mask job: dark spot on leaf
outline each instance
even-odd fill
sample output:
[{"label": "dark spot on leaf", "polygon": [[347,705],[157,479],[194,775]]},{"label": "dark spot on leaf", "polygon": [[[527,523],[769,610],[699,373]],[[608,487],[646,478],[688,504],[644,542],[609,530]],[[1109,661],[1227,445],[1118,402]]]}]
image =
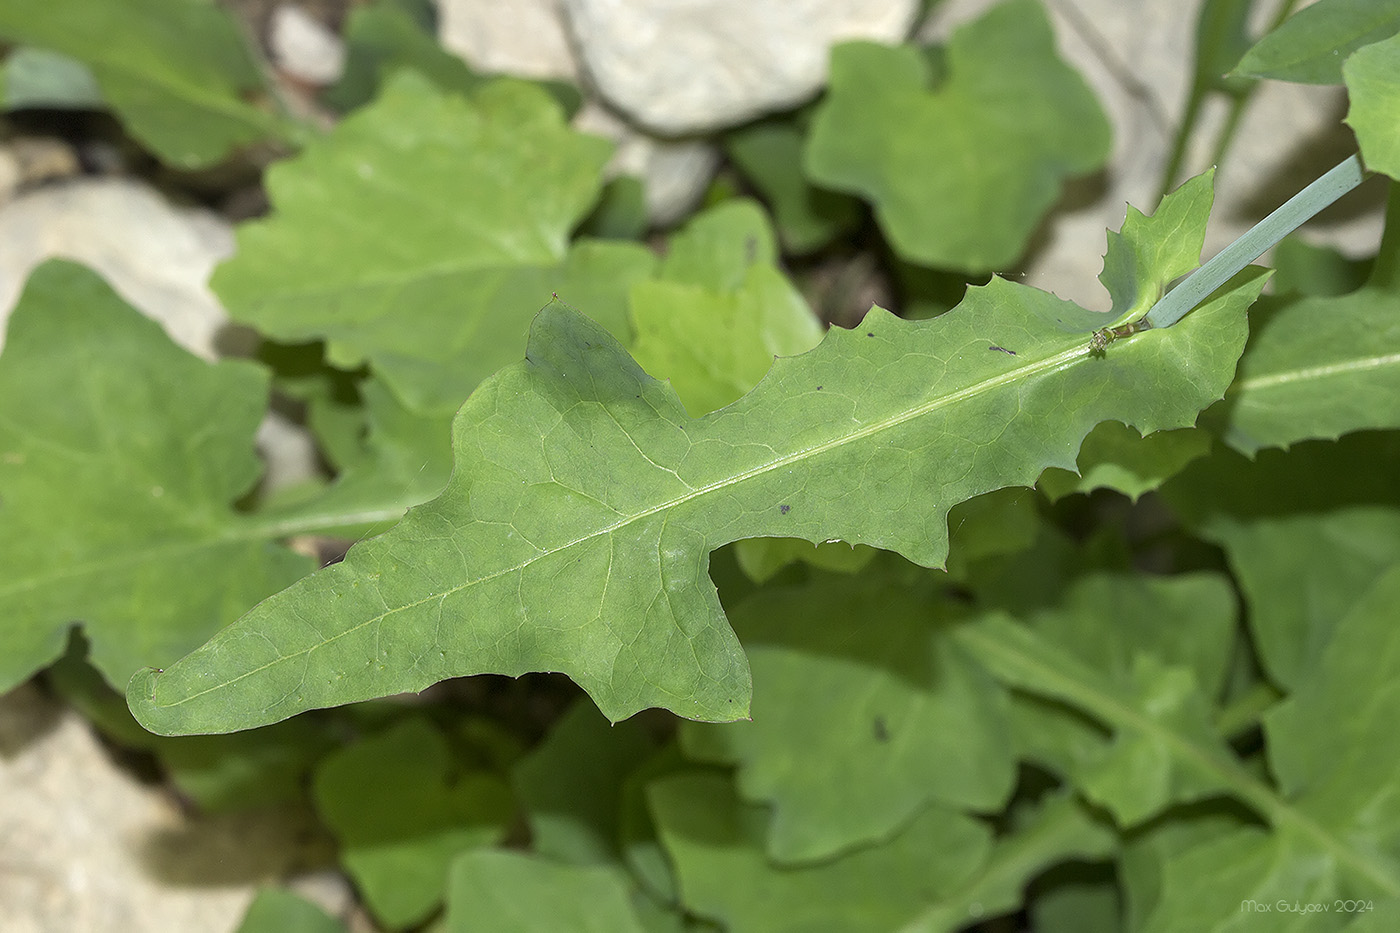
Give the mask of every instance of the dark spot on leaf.
[{"label": "dark spot on leaf", "polygon": [[998,351],[1013,356],[1017,355],[1015,351],[996,345],[989,345],[988,349],[992,351]]},{"label": "dark spot on leaf", "polygon": [[779,509],[781,514],[785,515],[789,513],[791,507],[787,504],[780,504]]},{"label": "dark spot on leaf", "polygon": [[867,332],[866,336],[869,337],[873,337],[875,336],[873,332]]},{"label": "dark spot on leaf", "polygon": [[818,385],[816,388],[817,391],[821,391],[823,388],[823,386],[822,385]]},{"label": "dark spot on leaf", "polygon": [[876,740],[881,743],[888,742],[890,738],[885,719],[880,716],[876,716],[873,722],[873,733]]}]

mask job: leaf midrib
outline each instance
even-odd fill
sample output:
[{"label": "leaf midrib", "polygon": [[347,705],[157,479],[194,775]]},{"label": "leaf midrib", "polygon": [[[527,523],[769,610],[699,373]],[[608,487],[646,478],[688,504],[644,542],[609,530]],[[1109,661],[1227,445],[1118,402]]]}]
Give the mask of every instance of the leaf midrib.
[{"label": "leaf midrib", "polygon": [[1400,353],[1391,353],[1354,357],[1346,360],[1320,365],[1288,369],[1273,374],[1241,378],[1226,393],[1230,395],[1265,390],[1314,379],[1323,379],[1360,373],[1389,366],[1400,365]]},{"label": "leaf midrib", "polygon": [[308,654],[397,613],[407,611],[436,600],[442,600],[468,588],[523,570],[535,562],[604,535],[609,535],[631,524],[716,491],[724,489],[895,427],[945,407],[1025,379],[1066,368],[1077,360],[1092,355],[1091,347],[1086,342],[1041,360],[1026,364],[928,401],[817,445],[799,450],[725,478],[691,490],[550,549],[546,549],[516,564],[467,581],[443,591],[386,610],[315,644],[281,657],[169,704],[157,704],[152,690],[151,703],[154,708],[170,709],[192,701],[209,693],[226,688],[276,665]]}]

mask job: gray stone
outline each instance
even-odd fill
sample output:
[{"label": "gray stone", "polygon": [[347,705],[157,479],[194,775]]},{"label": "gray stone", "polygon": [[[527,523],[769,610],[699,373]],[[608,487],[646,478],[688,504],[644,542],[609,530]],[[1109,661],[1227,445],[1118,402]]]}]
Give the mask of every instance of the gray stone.
[{"label": "gray stone", "polygon": [[840,40],[860,38],[898,42],[911,28],[918,4],[911,0],[603,0],[562,0],[585,72],[602,97],[631,120],[664,136],[697,134],[732,126],[772,111],[787,109],[814,95],[826,80],[829,47]]}]

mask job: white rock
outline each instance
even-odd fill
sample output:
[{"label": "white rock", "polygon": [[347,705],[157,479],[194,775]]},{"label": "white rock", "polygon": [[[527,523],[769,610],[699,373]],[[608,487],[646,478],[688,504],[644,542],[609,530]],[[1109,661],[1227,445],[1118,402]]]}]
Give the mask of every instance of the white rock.
[{"label": "white rock", "polygon": [[24,193],[0,210],[0,343],[3,347],[3,326],[32,268],[53,256],[72,259],[94,268],[129,302],[160,322],[175,341],[205,359],[215,359],[214,335],[226,322],[225,311],[205,285],[215,265],[234,252],[230,225],[211,211],[173,207],[152,187],[130,179],[77,179]]},{"label": "white rock", "polygon": [[343,41],[323,23],[294,4],[281,4],[274,10],[270,24],[269,44],[273,58],[279,68],[292,76],[313,85],[329,85],[337,81],[345,68],[346,52]]},{"label": "white rock", "polygon": [[562,0],[585,71],[601,96],[630,119],[663,135],[683,135],[707,132],[741,123],[767,112],[790,108],[814,94],[825,82],[830,46],[837,41],[859,38],[898,42],[911,28],[918,4],[915,0]]},{"label": "white rock", "polygon": [[717,146],[701,140],[661,140],[639,131],[597,103],[588,103],[579,113],[573,124],[580,130],[609,138],[617,144],[617,148],[605,171],[608,178],[624,175],[639,177],[643,181],[649,222],[654,226],[665,227],[674,224],[690,212],[702,197],[720,162]]},{"label": "white rock", "polygon": [[444,47],[463,58],[475,69],[487,73],[500,73],[536,78],[560,78],[576,82],[578,71],[557,0],[438,0],[439,38]]},{"label": "white rock", "polygon": [[[0,344],[3,348],[5,324],[32,269],[46,259],[62,256],[94,268],[129,303],[162,325],[173,340],[191,352],[211,361],[220,355],[215,343],[228,317],[206,284],[216,264],[231,255],[235,245],[229,223],[211,210],[174,207],[151,186],[131,179],[77,179],[27,192],[0,208]],[[270,488],[294,482],[317,473],[315,448],[304,430],[291,428],[278,415],[270,413],[257,438],[268,465],[267,482]]]}]

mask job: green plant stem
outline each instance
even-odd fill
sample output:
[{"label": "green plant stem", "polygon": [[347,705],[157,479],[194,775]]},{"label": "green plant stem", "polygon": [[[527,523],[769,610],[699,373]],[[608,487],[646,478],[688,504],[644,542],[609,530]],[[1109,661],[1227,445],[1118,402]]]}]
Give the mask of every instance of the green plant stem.
[{"label": "green plant stem", "polygon": [[[1158,195],[1158,201],[1172,190],[1181,171],[1190,139],[1197,123],[1204,100],[1211,90],[1224,90],[1218,87],[1213,88],[1210,84],[1221,76],[1203,74],[1200,60],[1202,41],[1200,34],[1207,27],[1204,23],[1198,28],[1197,51],[1197,64],[1193,77],[1192,87],[1163,177]],[[1242,90],[1231,94],[1230,109],[1216,140],[1210,163],[1218,166],[1222,161],[1238,130],[1244,112],[1257,87],[1257,80]],[[1298,0],[1284,0],[1264,32],[1265,36],[1280,26],[1291,14]],[[1203,8],[1202,16],[1207,15],[1207,9]]]},{"label": "green plant stem", "polygon": [[1353,155],[1323,175],[1261,221],[1190,275],[1179,285],[1170,291],[1149,310],[1145,318],[1150,328],[1166,327],[1175,323],[1223,284],[1298,227],[1360,184],[1364,177],[1359,155]]}]

